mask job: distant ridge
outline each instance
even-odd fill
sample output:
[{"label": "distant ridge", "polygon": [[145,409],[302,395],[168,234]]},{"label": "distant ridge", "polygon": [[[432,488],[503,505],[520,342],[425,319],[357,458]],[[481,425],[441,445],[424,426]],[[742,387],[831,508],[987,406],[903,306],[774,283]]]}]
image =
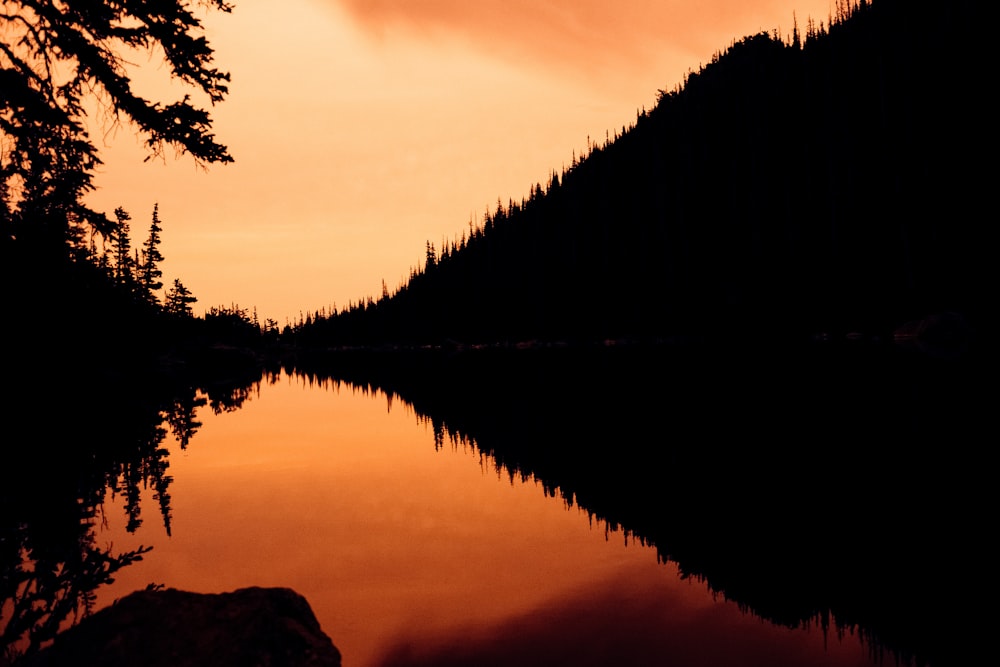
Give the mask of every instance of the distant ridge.
[{"label": "distant ridge", "polygon": [[987,123],[986,87],[993,79],[986,18],[981,3],[874,0],[841,5],[827,25],[809,19],[786,38],[762,33],[739,40],[671,92],[661,91],[657,104],[542,185],[537,183],[521,202],[499,203],[480,225],[441,249],[427,242],[425,265],[412,270],[405,284],[332,313],[311,313],[285,330],[297,344],[309,346],[501,342],[539,340],[656,339],[677,336],[792,337],[860,335],[890,338],[896,326],[942,312],[957,313],[979,332],[987,327],[987,172],[981,166],[992,130]]}]

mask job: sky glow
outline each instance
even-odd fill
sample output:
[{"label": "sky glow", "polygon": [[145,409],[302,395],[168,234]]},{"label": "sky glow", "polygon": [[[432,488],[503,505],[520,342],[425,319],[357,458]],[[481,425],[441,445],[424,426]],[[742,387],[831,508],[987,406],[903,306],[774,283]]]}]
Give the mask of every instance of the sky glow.
[{"label": "sky glow", "polygon": [[[114,129],[95,116],[90,125],[105,158],[88,203],[109,214],[119,205],[131,212],[134,239],[143,239],[156,203],[163,223],[164,282],[179,278],[198,297],[194,312],[236,304],[284,324],[302,314],[379,296],[383,280],[392,292],[422,260],[426,243],[452,242],[498,204],[527,197],[531,186],[562,170],[594,144],[633,122],[639,109],[653,107],[658,89],[671,89],[739,37],[761,31],[790,34],[795,15],[801,28],[809,16],[827,22],[828,0],[610,2],[569,0],[543,2],[431,0],[422,1],[296,0],[280,3],[238,0],[232,13],[205,16],[206,35],[216,50],[216,65],[232,73],[230,96],[213,110],[216,137],[229,147],[236,164],[199,169],[191,159],[171,152],[147,162],[143,143],[126,127]],[[139,55],[139,90],[171,102],[186,91],[165,81],[157,58]]]}]

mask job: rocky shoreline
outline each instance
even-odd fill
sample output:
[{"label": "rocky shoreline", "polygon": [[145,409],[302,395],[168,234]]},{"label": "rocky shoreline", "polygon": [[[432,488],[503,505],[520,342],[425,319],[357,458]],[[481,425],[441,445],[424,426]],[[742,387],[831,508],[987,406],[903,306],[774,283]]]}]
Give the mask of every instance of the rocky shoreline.
[{"label": "rocky shoreline", "polygon": [[78,624],[59,634],[52,645],[15,663],[19,667],[64,667],[87,665],[93,667],[139,665],[146,667],[241,667],[249,665],[272,667],[341,667],[341,654],[322,630],[306,599],[291,589],[250,587],[219,594],[200,594],[173,589],[137,591],[81,620]]}]

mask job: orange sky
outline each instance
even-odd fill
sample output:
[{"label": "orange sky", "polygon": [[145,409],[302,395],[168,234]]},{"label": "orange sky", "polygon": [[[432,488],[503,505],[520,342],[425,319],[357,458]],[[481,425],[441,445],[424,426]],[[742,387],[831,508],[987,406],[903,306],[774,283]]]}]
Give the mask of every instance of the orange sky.
[{"label": "orange sky", "polygon": [[[231,95],[213,111],[217,138],[229,147],[236,163],[200,171],[188,157],[143,162],[143,146],[126,127],[110,133],[95,117],[91,128],[105,157],[90,204],[109,213],[119,204],[130,211],[136,243],[145,235],[154,203],[159,203],[166,283],[178,276],[199,300],[195,311],[235,303],[283,323],[299,314],[380,294],[383,279],[391,291],[422,261],[425,241],[453,240],[500,200],[519,199],[586,150],[588,137],[595,142],[635,120],[637,109],[653,106],[657,89],[671,89],[737,37],[763,30],[791,33],[794,12],[803,27],[807,16],[826,22],[830,0],[285,0],[236,0],[233,13],[206,16],[207,37],[216,49],[217,65],[232,72]],[[140,55],[138,89],[169,101],[187,92],[166,82],[159,60]]]}]

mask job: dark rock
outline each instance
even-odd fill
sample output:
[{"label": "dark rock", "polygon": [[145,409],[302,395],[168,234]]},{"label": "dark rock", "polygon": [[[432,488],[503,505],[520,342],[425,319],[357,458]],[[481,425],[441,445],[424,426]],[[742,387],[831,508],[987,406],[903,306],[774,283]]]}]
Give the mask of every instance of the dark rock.
[{"label": "dark rock", "polygon": [[23,662],[32,667],[88,666],[92,667],[138,665],[146,667],[340,667],[341,654],[321,628],[305,598],[290,589],[253,587],[222,594],[198,594],[173,589],[132,593],[111,606],[95,613],[58,636],[54,644]]}]

